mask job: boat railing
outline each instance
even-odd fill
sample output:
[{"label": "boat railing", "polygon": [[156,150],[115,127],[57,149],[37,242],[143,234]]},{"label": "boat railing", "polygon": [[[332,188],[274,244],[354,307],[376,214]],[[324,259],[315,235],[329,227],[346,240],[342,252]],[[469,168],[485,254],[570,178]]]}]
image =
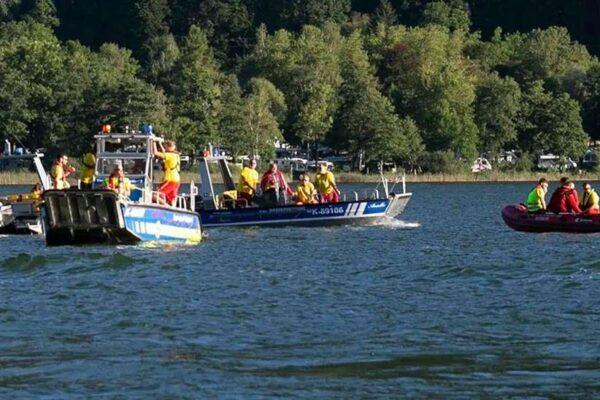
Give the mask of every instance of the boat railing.
[{"label": "boat railing", "polygon": [[359,201],[359,196],[358,192],[354,191],[349,193],[343,192],[341,194],[341,200],[345,202],[348,201],[349,197],[351,200],[349,201]]},{"label": "boat railing", "polygon": [[[190,184],[190,194],[180,194],[176,197],[174,206],[172,207],[186,210],[195,211],[195,200],[198,193],[198,189],[192,181]],[[163,202],[166,203],[166,199],[163,193],[159,191],[140,188],[134,187],[133,190],[137,190],[142,192],[141,203],[144,204],[162,204],[158,199],[162,199]]]},{"label": "boat railing", "polygon": [[368,189],[360,192],[355,191],[349,192],[344,192],[340,193],[340,197],[341,201],[351,201],[372,200],[376,200],[380,199],[380,194],[379,190],[375,189],[370,190]]}]

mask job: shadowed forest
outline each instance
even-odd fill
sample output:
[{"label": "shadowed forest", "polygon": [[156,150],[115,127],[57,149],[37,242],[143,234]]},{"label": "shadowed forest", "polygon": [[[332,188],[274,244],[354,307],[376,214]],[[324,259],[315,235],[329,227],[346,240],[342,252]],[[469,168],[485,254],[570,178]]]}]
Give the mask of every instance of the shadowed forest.
[{"label": "shadowed forest", "polygon": [[506,150],[516,150],[521,156],[513,169],[530,171],[537,155],[550,152],[577,160],[583,156],[591,139],[600,139],[600,3],[592,0],[470,0],[354,0],[1,0],[0,5],[0,131],[30,148],[46,147],[51,154],[64,150],[76,156],[86,149],[101,123],[119,127],[153,123],[156,132],[176,140],[181,150],[191,155],[210,143],[228,148],[234,156],[257,153],[265,157],[272,156],[276,140],[298,145],[322,145],[364,160],[381,160],[433,172],[451,170],[458,159],[471,159],[482,154],[494,160]]}]

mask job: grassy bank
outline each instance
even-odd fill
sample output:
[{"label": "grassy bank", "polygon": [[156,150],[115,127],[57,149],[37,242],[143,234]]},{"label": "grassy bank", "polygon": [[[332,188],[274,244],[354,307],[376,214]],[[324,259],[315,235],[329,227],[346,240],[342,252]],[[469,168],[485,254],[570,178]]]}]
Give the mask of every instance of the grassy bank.
[{"label": "grassy bank", "polygon": [[[565,173],[548,173],[526,172],[513,173],[492,171],[487,173],[478,174],[468,173],[444,174],[420,174],[416,175],[410,174],[406,175],[406,179],[407,183],[462,183],[485,182],[530,182],[538,180],[542,176],[551,181],[558,181]],[[37,183],[37,174],[29,172],[0,172],[0,185],[32,185]],[[368,175],[357,173],[351,173],[341,172],[336,174],[337,181],[342,184],[347,183],[378,183],[380,180],[380,176],[376,174]],[[566,174],[578,181],[588,180],[593,181],[600,181],[600,173],[586,173],[574,175]],[[182,174],[182,181],[186,183],[193,181],[197,183],[199,179],[197,172],[193,171],[184,171]],[[222,183],[221,175],[213,172],[212,177],[214,183]],[[391,181],[398,179],[400,175],[394,174],[387,174],[386,177]],[[234,177],[237,181],[238,172],[232,170]]]},{"label": "grassy bank", "polygon": [[[531,172],[491,172],[477,174],[471,173],[461,173],[447,174],[443,173],[435,174],[406,174],[406,183],[465,183],[488,182],[530,182],[537,181],[541,176],[551,181],[558,181],[561,177],[566,175],[576,180],[580,181],[585,180],[596,181],[600,180],[600,173],[588,173],[576,174]],[[338,183],[375,183],[380,181],[380,176],[376,174],[368,175],[357,173],[340,173],[336,175]],[[387,178],[392,181],[401,177],[399,174],[386,174]]]}]

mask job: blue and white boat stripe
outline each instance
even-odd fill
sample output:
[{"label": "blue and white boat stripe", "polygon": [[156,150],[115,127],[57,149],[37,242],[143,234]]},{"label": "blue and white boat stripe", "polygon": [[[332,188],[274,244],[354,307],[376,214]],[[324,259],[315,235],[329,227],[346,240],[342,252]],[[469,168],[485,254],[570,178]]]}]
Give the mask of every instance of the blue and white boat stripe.
[{"label": "blue and white boat stripe", "polygon": [[346,211],[344,215],[347,216],[359,216],[363,215],[365,210],[367,206],[367,202],[361,202],[359,203],[352,203],[347,205]]}]

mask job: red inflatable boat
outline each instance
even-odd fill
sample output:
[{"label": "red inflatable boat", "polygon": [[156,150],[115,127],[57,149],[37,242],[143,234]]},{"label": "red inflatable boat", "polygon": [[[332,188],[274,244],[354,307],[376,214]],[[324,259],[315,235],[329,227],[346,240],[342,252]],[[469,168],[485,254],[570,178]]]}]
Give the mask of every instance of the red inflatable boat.
[{"label": "red inflatable boat", "polygon": [[514,230],[526,232],[558,232],[581,233],[589,233],[600,232],[600,215],[586,216],[579,214],[568,214],[570,213],[560,214],[549,213],[541,214],[530,214],[524,205],[513,205],[505,207],[502,211],[502,216],[506,224]]}]

